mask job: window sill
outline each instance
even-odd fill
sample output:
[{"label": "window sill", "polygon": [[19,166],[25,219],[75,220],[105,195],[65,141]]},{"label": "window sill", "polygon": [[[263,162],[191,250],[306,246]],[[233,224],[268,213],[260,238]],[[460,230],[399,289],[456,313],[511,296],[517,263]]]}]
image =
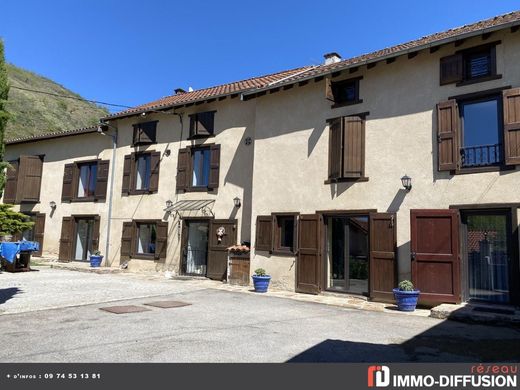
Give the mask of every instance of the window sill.
[{"label": "window sill", "polygon": [[347,178],[329,179],[324,181],[324,184],[331,184],[347,182],[367,182],[369,181],[369,177],[360,177],[356,178]]},{"label": "window sill", "polygon": [[208,192],[208,193],[213,191],[214,190],[213,188],[205,187],[191,187],[186,189],[185,188],[184,192]]},{"label": "window sill", "polygon": [[83,198],[75,198],[70,200],[70,203],[74,203],[89,202],[96,202],[100,199],[97,199],[93,197],[87,197]]},{"label": "window sill", "polygon": [[144,254],[133,254],[135,255],[131,256],[132,259],[143,260],[156,260],[155,255],[151,254],[150,255]]},{"label": "window sill", "polygon": [[158,143],[155,141],[153,142],[144,142],[132,143],[133,148],[134,147],[145,146],[154,145]]},{"label": "window sill", "polygon": [[145,195],[157,193],[157,191],[143,190],[133,190],[125,194],[128,196],[135,195]]},{"label": "window sill", "polygon": [[498,74],[500,75],[494,75],[478,78],[466,80],[456,83],[456,87],[464,86],[473,84],[483,82],[500,79],[502,78],[502,75]]},{"label": "window sill", "polygon": [[516,169],[514,165],[492,165],[494,166],[489,166],[469,168],[461,168],[457,170],[453,171],[450,171],[451,174],[456,175],[471,174],[478,173],[495,172],[512,170]]},{"label": "window sill", "polygon": [[202,134],[198,135],[191,135],[186,139],[189,140],[205,139],[214,138],[215,136],[215,134],[209,134],[207,135]]},{"label": "window sill", "polygon": [[282,256],[288,256],[292,257],[296,256],[296,252],[295,252],[288,250],[276,249],[269,252],[273,255]]},{"label": "window sill", "polygon": [[363,99],[359,99],[352,101],[348,102],[334,103],[331,107],[331,109],[354,105],[358,104],[363,103]]}]

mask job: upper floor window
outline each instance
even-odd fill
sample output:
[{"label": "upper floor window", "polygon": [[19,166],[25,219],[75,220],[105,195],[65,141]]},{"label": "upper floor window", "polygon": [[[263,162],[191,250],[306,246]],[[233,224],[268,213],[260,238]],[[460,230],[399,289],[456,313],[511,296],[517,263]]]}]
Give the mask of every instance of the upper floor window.
[{"label": "upper floor window", "polygon": [[333,108],[348,105],[361,103],[362,101],[359,97],[359,81],[363,77],[358,77],[354,78],[335,82],[333,82],[329,79],[326,80],[326,98],[334,102]]},{"label": "upper floor window", "polygon": [[459,51],[453,55],[447,56],[440,59],[440,84],[443,85],[453,83],[457,83],[457,85],[464,85],[470,83],[495,79],[502,77],[496,73],[496,46],[500,41]]},{"label": "upper floor window", "polygon": [[62,201],[89,201],[105,199],[107,190],[109,167],[109,160],[95,160],[93,161],[82,161],[65,164],[62,188]]},{"label": "upper floor window", "polygon": [[220,145],[211,145],[187,147],[179,150],[177,170],[176,185],[177,190],[184,191],[207,191],[217,189],[219,185],[220,165]]},{"label": "upper floor window", "polygon": [[142,152],[132,153],[124,157],[122,192],[123,195],[128,195],[150,193],[158,192],[160,161],[162,153],[155,151],[150,151],[148,152]]},{"label": "upper floor window", "polygon": [[214,121],[215,111],[209,111],[197,113],[190,115],[190,138],[203,138],[211,136],[214,134]]},{"label": "upper floor window", "polygon": [[133,145],[143,145],[156,143],[156,131],[157,121],[148,121],[150,122],[139,123],[133,125]]},{"label": "upper floor window", "polygon": [[147,190],[150,188],[151,168],[151,154],[148,153],[144,154],[140,154],[136,156],[135,161],[135,190]]},{"label": "upper floor window", "polygon": [[94,197],[95,193],[97,178],[97,170],[98,162],[91,162],[89,163],[78,164],[79,174],[78,186],[77,193],[78,198],[90,197]]},{"label": "upper floor window", "polygon": [[209,182],[210,164],[210,148],[203,148],[201,149],[192,149],[192,187],[208,187]]},{"label": "upper floor window", "polygon": [[3,203],[35,203],[40,201],[40,191],[43,166],[43,156],[20,156],[19,160],[10,161],[10,166],[7,170],[6,175],[6,180],[3,198]]}]

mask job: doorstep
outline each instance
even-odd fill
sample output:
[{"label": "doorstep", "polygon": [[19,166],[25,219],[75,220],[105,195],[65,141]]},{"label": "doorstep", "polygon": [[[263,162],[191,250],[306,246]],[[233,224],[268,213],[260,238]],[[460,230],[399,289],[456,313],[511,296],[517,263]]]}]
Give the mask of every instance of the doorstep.
[{"label": "doorstep", "polygon": [[493,304],[477,303],[472,303],[452,304],[442,304],[432,308],[430,316],[434,318],[455,320],[463,322],[488,324],[495,325],[502,325],[520,327],[520,309],[514,306]]}]

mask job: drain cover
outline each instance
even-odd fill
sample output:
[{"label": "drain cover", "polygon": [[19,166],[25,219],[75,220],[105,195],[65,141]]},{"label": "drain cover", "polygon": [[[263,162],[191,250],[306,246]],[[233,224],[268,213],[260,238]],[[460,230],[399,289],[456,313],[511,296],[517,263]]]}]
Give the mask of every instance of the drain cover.
[{"label": "drain cover", "polygon": [[99,309],[101,310],[116,314],[121,314],[134,313],[139,312],[150,311],[150,309],[140,306],[131,305],[127,306],[118,306],[104,307]]},{"label": "drain cover", "polygon": [[157,302],[153,302],[145,303],[145,305],[160,308],[173,308],[187,306],[192,304],[190,303],[179,301],[155,301]]}]

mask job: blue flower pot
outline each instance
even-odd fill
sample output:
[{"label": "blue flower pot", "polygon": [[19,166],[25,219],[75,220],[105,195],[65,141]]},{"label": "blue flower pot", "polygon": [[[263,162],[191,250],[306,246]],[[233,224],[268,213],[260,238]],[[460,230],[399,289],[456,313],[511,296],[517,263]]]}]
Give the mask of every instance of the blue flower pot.
[{"label": "blue flower pot", "polygon": [[397,302],[398,310],[410,312],[415,310],[418,300],[420,294],[420,290],[408,291],[403,291],[396,288],[393,289],[394,296]]},{"label": "blue flower pot", "polygon": [[101,263],[103,259],[103,256],[90,255],[90,266],[93,267],[100,267]]},{"label": "blue flower pot", "polygon": [[260,276],[254,275],[252,276],[255,292],[263,293],[267,292],[268,288],[271,278],[272,277],[268,275],[264,276]]}]

